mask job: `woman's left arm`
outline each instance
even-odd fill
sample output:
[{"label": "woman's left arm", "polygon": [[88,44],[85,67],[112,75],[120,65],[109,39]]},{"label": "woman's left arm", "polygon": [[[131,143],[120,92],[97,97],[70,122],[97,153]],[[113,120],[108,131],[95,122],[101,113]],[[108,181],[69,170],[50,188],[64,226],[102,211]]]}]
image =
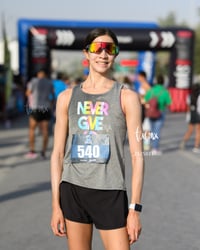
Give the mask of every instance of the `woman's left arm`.
[{"label": "woman's left arm", "polygon": [[[125,114],[127,126],[130,151],[131,156],[132,172],[131,195],[130,202],[134,204],[141,204],[142,191],[143,187],[144,173],[144,159],[142,149],[142,134],[141,111],[141,105],[138,96],[135,92],[131,90],[126,89],[122,91],[122,107]],[[140,220],[140,213],[133,209],[129,209],[129,212],[127,220],[127,228],[131,245],[135,241],[139,238],[139,236],[142,228]]]}]

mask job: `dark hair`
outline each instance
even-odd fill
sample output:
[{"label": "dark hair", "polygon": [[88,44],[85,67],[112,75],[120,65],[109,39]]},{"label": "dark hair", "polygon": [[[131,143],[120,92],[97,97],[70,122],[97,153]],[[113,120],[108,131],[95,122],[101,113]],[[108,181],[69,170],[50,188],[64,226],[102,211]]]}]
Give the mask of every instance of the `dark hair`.
[{"label": "dark hair", "polygon": [[164,84],[164,79],[163,75],[159,74],[158,74],[156,78],[157,80],[157,84],[162,85]]},{"label": "dark hair", "polygon": [[40,68],[37,70],[37,74],[41,72],[43,72],[46,76],[47,74],[47,70],[44,66],[44,68]]},{"label": "dark hair", "polygon": [[86,37],[83,44],[84,45],[84,49],[85,49],[87,45],[91,44],[97,37],[101,36],[106,35],[110,36],[113,40],[116,46],[118,46],[118,40],[115,34],[114,33],[114,32],[107,28],[96,28],[92,30],[91,30],[87,36]]},{"label": "dark hair", "polygon": [[197,106],[196,105],[197,99],[200,93],[200,85],[198,84],[193,84],[191,88],[191,105]]},{"label": "dark hair", "polygon": [[145,79],[147,77],[146,72],[142,70],[138,72],[138,75],[143,76]]},{"label": "dark hair", "polygon": [[61,80],[62,78],[63,80],[63,73],[61,72],[57,72],[57,79]]}]

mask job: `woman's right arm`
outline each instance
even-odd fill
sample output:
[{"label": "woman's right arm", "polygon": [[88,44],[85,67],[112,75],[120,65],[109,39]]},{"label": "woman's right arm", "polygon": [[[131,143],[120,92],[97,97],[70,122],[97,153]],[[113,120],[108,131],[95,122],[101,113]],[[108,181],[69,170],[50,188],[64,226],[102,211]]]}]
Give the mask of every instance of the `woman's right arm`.
[{"label": "woman's right arm", "polygon": [[65,227],[65,223],[63,215],[60,206],[60,198],[59,189],[63,168],[63,162],[68,128],[68,108],[72,90],[70,89],[61,93],[58,98],[56,106],[56,119],[54,133],[54,141],[53,150],[51,156],[51,179],[52,201],[52,211],[51,226],[54,234],[58,236],[66,236]]}]

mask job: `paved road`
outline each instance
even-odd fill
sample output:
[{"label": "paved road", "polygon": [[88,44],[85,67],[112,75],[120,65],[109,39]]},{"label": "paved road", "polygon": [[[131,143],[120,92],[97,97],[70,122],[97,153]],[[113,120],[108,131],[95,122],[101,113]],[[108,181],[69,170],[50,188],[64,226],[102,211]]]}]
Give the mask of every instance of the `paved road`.
[{"label": "paved road", "polygon": [[[178,144],[184,133],[186,128],[185,118],[184,114],[168,114],[166,120],[165,126],[162,132],[162,148],[165,153],[161,156],[145,156],[146,165],[143,198],[144,207],[142,217],[143,231],[139,241],[130,249],[141,250],[200,250],[200,217],[199,213],[200,209],[200,155],[191,152],[193,140],[190,141],[186,150],[182,151],[178,150]],[[14,121],[11,129],[5,129],[0,124],[0,239],[0,250],[44,250],[67,249],[65,239],[61,239],[53,236],[49,224],[51,212],[49,161],[40,159],[34,160],[26,160],[23,156],[26,152],[28,148],[27,127],[28,125],[27,116],[18,118]],[[93,250],[102,250],[103,248],[97,230],[94,231]],[[130,160],[127,146],[126,151],[127,175],[127,182],[129,184],[130,172],[129,164]],[[51,135],[48,152],[48,156],[50,156],[53,139]],[[37,147],[40,147],[40,138],[38,135],[37,140]],[[130,188],[127,183],[128,193]]]}]

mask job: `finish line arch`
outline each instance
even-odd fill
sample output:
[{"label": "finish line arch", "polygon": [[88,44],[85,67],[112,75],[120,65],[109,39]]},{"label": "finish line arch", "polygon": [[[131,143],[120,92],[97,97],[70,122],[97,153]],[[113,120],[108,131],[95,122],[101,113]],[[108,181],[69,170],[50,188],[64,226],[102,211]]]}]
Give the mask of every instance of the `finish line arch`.
[{"label": "finish line arch", "polygon": [[104,22],[70,21],[34,20],[20,19],[18,22],[18,29],[20,68],[20,74],[27,79],[33,76],[39,68],[46,68],[50,73],[50,49],[67,50],[82,50],[83,39],[90,30],[97,27],[107,27],[112,29],[115,33],[119,41],[120,51],[170,51],[169,90],[171,94],[173,102],[170,108],[173,111],[185,111],[186,107],[186,97],[191,86],[193,78],[193,61],[194,39],[194,31],[188,28],[181,27],[177,28],[172,27],[166,28],[162,28],[153,23],[141,23],[119,22]]}]

